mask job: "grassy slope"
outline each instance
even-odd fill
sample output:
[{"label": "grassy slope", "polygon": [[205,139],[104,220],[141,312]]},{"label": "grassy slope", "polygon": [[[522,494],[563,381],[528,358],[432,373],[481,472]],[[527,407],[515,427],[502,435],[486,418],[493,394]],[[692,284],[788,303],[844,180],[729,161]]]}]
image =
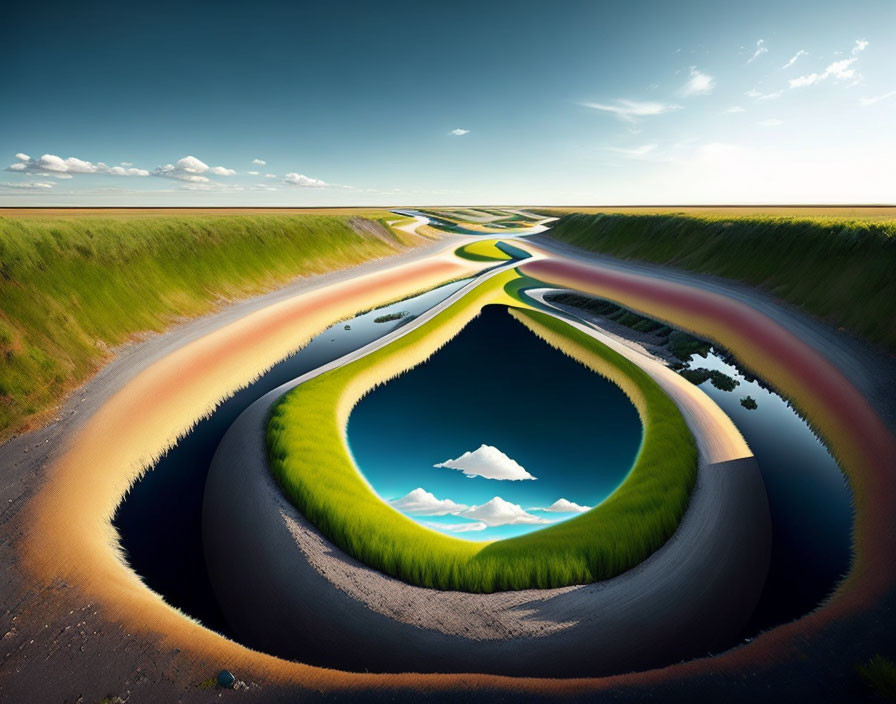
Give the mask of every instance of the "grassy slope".
[{"label": "grassy slope", "polygon": [[511,260],[511,256],[497,247],[497,240],[480,240],[460,247],[455,252],[456,256],[475,261],[488,261]]},{"label": "grassy slope", "polygon": [[411,583],[434,588],[481,592],[586,583],[612,577],[640,563],[672,535],[684,512],[696,475],[696,448],[689,430],[675,405],[643,371],[608,348],[556,319],[538,312],[519,313],[521,320],[553,345],[620,385],[636,405],[644,423],[644,442],[627,480],[602,505],[570,521],[518,538],[485,544],[467,541],[428,530],[391,508],[373,493],[353,463],[343,432],[351,408],[370,388],[420,362],[456,334],[483,305],[497,301],[513,304],[515,275],[508,273],[489,280],[431,321],[375,353],[309,381],[287,394],[273,409],[267,432],[271,468],[295,506],[340,547],[373,567]]},{"label": "grassy slope", "polygon": [[725,277],[757,286],[811,314],[887,348],[892,353],[896,348],[896,220],[866,221],[823,217],[807,218],[758,216],[736,217],[721,215],[597,215],[575,214],[563,216],[552,229],[549,236],[580,247],[628,259],[643,260]]},{"label": "grassy slope", "polygon": [[[381,230],[382,237],[356,233],[347,223],[360,214],[318,215],[176,213],[130,215],[113,211],[81,215],[0,217],[0,440],[24,426],[28,419],[51,408],[65,392],[94,372],[107,356],[108,348],[121,343],[137,332],[162,330],[177,318],[205,313],[222,300],[262,292],[299,275],[328,271],[394,252],[409,235]],[[392,220],[384,210],[365,215]]]}]

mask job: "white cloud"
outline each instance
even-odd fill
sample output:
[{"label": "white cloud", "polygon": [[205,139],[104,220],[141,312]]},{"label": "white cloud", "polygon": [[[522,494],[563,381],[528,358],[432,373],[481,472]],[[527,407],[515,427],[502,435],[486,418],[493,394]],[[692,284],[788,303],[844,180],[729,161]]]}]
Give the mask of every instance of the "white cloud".
[{"label": "white cloud", "polygon": [[120,165],[124,167],[132,167],[134,164],[131,162],[120,162]]},{"label": "white cloud", "polygon": [[782,70],[791,67],[800,57],[808,55],[808,52],[802,49],[798,50],[786,64],[782,66]]},{"label": "white cloud", "polygon": [[402,497],[388,502],[395,508],[403,512],[431,516],[438,516],[456,514],[470,507],[467,505],[457,503],[449,499],[438,499],[431,493],[426,491],[422,488],[418,487]]},{"label": "white cloud", "polygon": [[522,480],[535,480],[536,478],[524,469],[521,465],[493,446],[482,444],[477,450],[467,452],[455,459],[450,459],[433,466],[437,468],[446,468],[459,470],[469,477],[482,477],[488,479],[517,481]]},{"label": "white cloud", "polygon": [[286,174],[283,180],[283,183],[294,186],[306,188],[325,188],[329,186],[329,184],[321,180],[312,178],[298,173],[292,172]]},{"label": "white cloud", "polygon": [[517,504],[513,504],[497,496],[480,506],[473,506],[457,515],[482,522],[490,527],[506,525],[531,525],[552,523],[554,521],[532,515]]},{"label": "white cloud", "polygon": [[197,158],[189,155],[180,159],[176,163],[176,167],[188,173],[203,173],[209,169],[208,165]]},{"label": "white cloud", "polygon": [[54,184],[51,182],[31,182],[13,183],[7,182],[5,183],[0,183],[0,185],[4,188],[27,190],[48,190],[53,188]]},{"label": "white cloud", "polygon": [[266,173],[265,176],[265,178],[271,179],[275,179],[279,177],[275,174],[271,173]]},{"label": "white cloud", "polygon": [[668,112],[682,109],[680,105],[649,101],[645,102],[622,99],[617,99],[615,105],[586,102],[583,106],[596,110],[613,113],[625,121],[634,122],[637,118],[658,115]]},{"label": "white cloud", "polygon": [[745,112],[744,108],[740,106],[735,105],[728,108],[725,112],[728,113],[740,113]]},{"label": "white cloud", "polygon": [[471,131],[470,130],[459,128],[457,128],[453,130],[449,133],[455,136],[462,136],[467,134]]},{"label": "white cloud", "polygon": [[267,164],[268,163],[264,160],[258,158],[254,158],[256,159],[253,159],[251,163],[252,163],[259,166],[263,166]]},{"label": "white cloud", "polygon": [[854,57],[849,59],[843,59],[832,63],[820,74],[815,72],[790,80],[789,84],[791,88],[803,87],[813,85],[832,77],[836,80],[842,80],[853,78],[856,73],[852,66],[858,59]]},{"label": "white cloud", "polygon": [[779,126],[783,124],[782,120],[775,118],[768,118],[757,122],[757,124],[764,127],[770,127]]},{"label": "white cloud", "polygon": [[110,168],[107,172],[113,175],[124,176],[148,176],[150,171],[132,167],[116,166]]},{"label": "white cloud", "polygon": [[780,97],[783,94],[783,90],[776,91],[767,93],[763,93],[754,88],[745,93],[746,96],[752,98],[758,102],[776,99]]},{"label": "white cloud", "polygon": [[851,51],[851,55],[857,55],[863,51],[869,46],[870,42],[861,38],[860,40],[856,40],[855,44]]},{"label": "white cloud", "polygon": [[16,157],[18,161],[8,166],[8,171],[30,174],[46,174],[62,179],[72,178],[72,174],[108,174],[118,176],[146,176],[150,173],[144,169],[124,168],[120,166],[109,167],[103,162],[94,163],[73,157],[63,158],[50,154],[45,154],[38,158],[34,159],[23,153],[17,153]]},{"label": "white cloud", "polygon": [[211,167],[194,156],[186,156],[173,163],[158,167],[152,171],[152,175],[196,184],[212,182],[205,174],[208,173],[225,176],[233,175],[237,171],[220,166]]},{"label": "white cloud", "polygon": [[658,146],[655,142],[632,148],[607,147],[606,149],[630,158],[639,158],[647,155],[655,151]]},{"label": "white cloud", "polygon": [[747,64],[752,63],[756,59],[763,54],[767,53],[768,49],[765,45],[765,39],[759,39],[756,44],[756,49],[752,56],[748,59]]},{"label": "white cloud", "polygon": [[152,173],[155,176],[195,183],[208,183],[211,179],[200,174],[209,170],[208,165],[193,156],[187,156],[180,159],[174,164],[170,163],[164,166],[157,167]]},{"label": "white cloud", "polygon": [[701,95],[711,93],[715,85],[714,78],[700,71],[694,66],[690,67],[689,79],[686,84],[682,87],[681,91],[684,96]]},{"label": "white cloud", "polygon": [[894,90],[889,92],[876,96],[869,97],[860,99],[860,104],[866,107],[891,98],[896,96],[896,90]]},{"label": "white cloud", "polygon": [[592,509],[592,507],[580,505],[564,498],[560,498],[548,507],[534,507],[527,509],[530,511],[537,511],[563,513],[584,513]]},{"label": "white cloud", "polygon": [[433,529],[457,533],[485,530],[489,526],[484,522],[478,521],[473,522],[446,524],[442,524],[435,522],[423,522],[426,526]]},{"label": "white cloud", "polygon": [[248,171],[247,174],[249,175],[256,176],[260,175],[260,172],[256,171]]}]

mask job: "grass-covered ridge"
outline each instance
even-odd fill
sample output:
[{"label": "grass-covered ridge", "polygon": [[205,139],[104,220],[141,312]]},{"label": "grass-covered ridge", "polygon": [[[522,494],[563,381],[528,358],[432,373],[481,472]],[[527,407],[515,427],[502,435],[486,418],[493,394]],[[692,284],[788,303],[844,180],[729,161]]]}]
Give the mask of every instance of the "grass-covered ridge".
[{"label": "grass-covered ridge", "polygon": [[177,319],[206,313],[222,301],[268,290],[298,275],[321,273],[395,252],[414,238],[382,226],[376,219],[395,220],[387,211],[329,215],[273,214],[116,213],[101,213],[40,215],[36,213],[0,217],[0,440],[24,426],[28,419],[51,408],[69,389],[86,379],[105,360],[109,349],[141,331],[160,331]]},{"label": "grass-covered ridge", "polygon": [[530,310],[514,309],[514,315],[547,341],[620,386],[635,404],[644,425],[643,443],[626,481],[604,502],[586,514],[527,535],[491,543],[472,542],[428,530],[383,502],[371,489],[354,464],[344,434],[350,410],[372,388],[424,361],[489,303],[518,304],[505,290],[518,278],[511,271],[489,279],[439,315],[384,348],[343,367],[322,374],[287,393],[273,409],[266,432],[272,471],[295,506],[340,548],[369,565],[406,582],[432,588],[480,592],[530,588],[547,588],[592,582],[613,577],[639,564],[672,535],[685,511],[696,476],[697,447],[677,407],[640,368],[587,335],[546,314]]},{"label": "grass-covered ridge", "polygon": [[665,214],[655,215],[601,214],[566,214],[551,228],[550,237],[584,248],[628,259],[642,260],[725,277],[763,288],[772,295],[828,322],[896,352],[896,220],[865,220],[828,217],[793,217]]},{"label": "grass-covered ridge", "polygon": [[511,255],[498,248],[498,240],[480,240],[462,246],[455,250],[455,254],[459,257],[475,261],[506,261],[512,259]]}]

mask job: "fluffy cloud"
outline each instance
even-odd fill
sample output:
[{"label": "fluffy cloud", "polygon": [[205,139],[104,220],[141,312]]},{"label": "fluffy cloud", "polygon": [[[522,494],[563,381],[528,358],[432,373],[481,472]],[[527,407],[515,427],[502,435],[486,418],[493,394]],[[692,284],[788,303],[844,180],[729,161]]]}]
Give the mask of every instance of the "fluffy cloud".
[{"label": "fluffy cloud", "polygon": [[458,523],[450,524],[442,524],[434,522],[425,522],[424,525],[433,529],[455,533],[459,533],[477,531],[482,531],[489,527],[485,522],[478,521],[476,522]]},{"label": "fluffy cloud", "polygon": [[752,56],[748,59],[747,64],[751,63],[755,60],[760,56],[768,51],[767,47],[765,45],[765,39],[759,39],[756,44],[755,50]]},{"label": "fluffy cloud", "polygon": [[275,174],[271,173],[266,173],[265,176],[265,178],[271,179],[275,179],[279,177]]},{"label": "fluffy cloud", "polygon": [[258,158],[254,158],[256,159],[253,159],[251,163],[252,163],[259,166],[263,166],[267,164],[268,163],[264,160]]},{"label": "fluffy cloud", "polygon": [[466,129],[458,128],[457,128],[453,130],[449,133],[455,136],[462,136],[468,134],[470,131]]},{"label": "fluffy cloud", "polygon": [[791,88],[795,88],[808,86],[822,82],[832,77],[836,80],[843,80],[855,77],[855,71],[852,67],[858,58],[854,58],[844,59],[832,63],[820,74],[815,72],[790,80],[789,84]]},{"label": "fluffy cloud", "polygon": [[260,175],[260,172],[256,171],[252,170],[254,171],[247,171],[248,175],[256,176]]},{"label": "fluffy cloud", "polygon": [[211,167],[194,156],[185,156],[173,164],[169,163],[153,170],[152,175],[196,184],[212,182],[205,174],[210,173],[216,175],[226,176],[233,175],[237,171],[220,166]]},{"label": "fluffy cloud", "polygon": [[866,49],[870,44],[867,40],[862,39],[856,40],[855,44],[851,51],[851,54],[856,55],[860,53]]},{"label": "fluffy cloud", "polygon": [[148,176],[149,172],[148,170],[131,167],[120,166],[117,166],[109,168],[108,173],[120,176]]},{"label": "fluffy cloud", "polygon": [[613,105],[598,103],[582,103],[585,107],[614,114],[621,119],[630,122],[635,122],[638,118],[659,115],[668,112],[683,109],[679,105],[657,102],[649,102],[633,101],[625,99],[617,99]]},{"label": "fluffy cloud", "polygon": [[561,513],[584,513],[592,509],[592,507],[580,505],[564,498],[560,498],[548,507],[531,507],[528,511],[537,511]]},{"label": "fluffy cloud", "polygon": [[306,188],[325,188],[331,185],[321,180],[309,177],[295,172],[291,172],[286,174],[282,182],[289,185]]},{"label": "fluffy cloud", "polygon": [[786,69],[792,66],[800,57],[808,55],[807,51],[801,49],[795,54],[791,58],[786,64],[781,67],[782,69]]},{"label": "fluffy cloud", "polygon": [[467,452],[455,459],[450,459],[433,466],[437,468],[446,468],[459,470],[469,477],[482,477],[488,479],[517,481],[522,480],[535,480],[536,478],[524,469],[521,465],[493,446],[482,444],[477,450]]},{"label": "fluffy cloud", "polygon": [[466,505],[457,503],[449,499],[437,499],[433,494],[418,487],[402,497],[389,502],[393,507],[403,512],[431,516],[438,516],[456,514],[470,507]]},{"label": "fluffy cloud", "polygon": [[8,166],[7,171],[29,174],[45,174],[64,179],[71,178],[73,174],[108,174],[118,176],[146,176],[150,173],[144,169],[126,168],[119,166],[109,167],[103,162],[94,163],[73,157],[63,158],[50,154],[45,154],[38,158],[31,158],[28,154],[19,153],[15,155],[18,161]]},{"label": "fluffy cloud", "polygon": [[714,78],[700,71],[695,66],[691,66],[690,69],[689,79],[683,87],[681,91],[684,96],[689,96],[707,94],[711,92],[715,86]]},{"label": "fluffy cloud", "polygon": [[514,504],[496,496],[484,504],[477,506],[473,506],[458,514],[459,516],[482,522],[490,527],[506,525],[524,525],[547,524],[553,521],[535,516],[528,512],[519,505]]}]

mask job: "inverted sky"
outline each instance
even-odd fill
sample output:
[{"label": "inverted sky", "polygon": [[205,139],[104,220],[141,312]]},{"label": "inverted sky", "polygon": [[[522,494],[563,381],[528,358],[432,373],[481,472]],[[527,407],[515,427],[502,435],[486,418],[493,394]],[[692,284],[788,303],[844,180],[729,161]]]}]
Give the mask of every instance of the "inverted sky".
[{"label": "inverted sky", "polygon": [[14,3],[4,9],[3,108],[0,119],[0,204],[235,205],[482,203],[685,203],[896,202],[892,167],[896,151],[896,4],[879,0],[852,2],[584,2],[217,2],[211,3],[151,2]]}]

